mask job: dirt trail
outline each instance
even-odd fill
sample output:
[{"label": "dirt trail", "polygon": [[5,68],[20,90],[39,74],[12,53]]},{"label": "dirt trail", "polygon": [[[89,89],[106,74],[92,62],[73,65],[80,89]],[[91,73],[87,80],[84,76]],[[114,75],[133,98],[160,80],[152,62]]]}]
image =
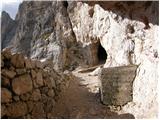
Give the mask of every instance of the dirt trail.
[{"label": "dirt trail", "polygon": [[89,118],[102,118],[100,119],[107,118],[134,118],[134,116],[129,114],[118,115],[117,113],[113,112],[110,111],[109,108],[101,103],[99,98],[100,98],[98,90],[99,89],[98,87],[99,85],[98,76],[89,76],[88,73],[90,72],[84,73],[79,73],[76,71],[74,71],[73,74],[75,75],[74,79],[70,81],[70,83],[68,89],[63,93],[62,94],[55,107],[55,110],[53,114],[55,117],[53,118],[72,118],[76,119]]}]

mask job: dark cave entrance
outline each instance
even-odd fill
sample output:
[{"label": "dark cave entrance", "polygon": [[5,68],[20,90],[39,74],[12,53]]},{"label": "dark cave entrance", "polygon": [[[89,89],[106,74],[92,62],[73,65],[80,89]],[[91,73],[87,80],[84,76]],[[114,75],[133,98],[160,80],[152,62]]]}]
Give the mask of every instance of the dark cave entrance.
[{"label": "dark cave entrance", "polygon": [[99,63],[105,63],[105,62],[107,58],[107,54],[105,50],[102,46],[100,42],[99,41],[98,50],[97,54]]}]

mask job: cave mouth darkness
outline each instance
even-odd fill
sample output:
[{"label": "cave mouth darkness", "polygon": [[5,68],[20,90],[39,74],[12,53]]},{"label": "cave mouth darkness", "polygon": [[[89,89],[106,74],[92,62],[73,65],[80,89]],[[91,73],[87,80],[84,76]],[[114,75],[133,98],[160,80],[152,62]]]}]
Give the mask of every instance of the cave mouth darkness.
[{"label": "cave mouth darkness", "polygon": [[105,50],[101,45],[100,42],[98,46],[98,50],[97,54],[99,63],[105,63],[105,62],[107,58],[107,54]]}]

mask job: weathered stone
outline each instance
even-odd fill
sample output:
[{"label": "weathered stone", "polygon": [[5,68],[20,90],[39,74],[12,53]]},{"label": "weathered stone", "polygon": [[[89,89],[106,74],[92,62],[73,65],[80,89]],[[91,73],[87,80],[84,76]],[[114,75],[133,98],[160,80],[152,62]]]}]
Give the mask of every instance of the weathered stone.
[{"label": "weathered stone", "polygon": [[28,69],[34,68],[33,67],[32,63],[30,59],[25,59],[25,67]]},{"label": "weathered stone", "polygon": [[36,75],[36,80],[35,78],[36,83],[39,87],[43,86],[43,80],[42,73],[39,71]]},{"label": "weathered stone", "polygon": [[27,72],[26,69],[16,69],[17,74],[20,75],[25,74]]},{"label": "weathered stone", "polygon": [[16,72],[5,69],[2,69],[2,75],[6,77],[11,79],[15,77],[16,73]]},{"label": "weathered stone", "polygon": [[121,67],[103,68],[101,72],[99,77],[102,83],[101,94],[101,98],[104,104],[109,105],[123,105],[131,101],[132,101],[132,84],[135,77],[136,73],[137,66],[121,66]]},{"label": "weathered stone", "polygon": [[35,104],[32,111],[31,116],[32,114],[32,118],[37,119],[35,118],[39,119],[46,118],[46,117],[43,107],[44,109],[44,107],[43,103],[39,102],[35,103]]},{"label": "weathered stone", "polygon": [[30,100],[37,101],[41,99],[41,94],[39,89],[35,89],[32,93]]},{"label": "weathered stone", "polygon": [[31,96],[30,93],[27,93],[20,95],[21,100],[26,101],[28,101],[29,100]]},{"label": "weathered stone", "polygon": [[40,61],[36,61],[36,67],[39,68],[43,69],[43,65]]},{"label": "weathered stone", "polygon": [[55,95],[55,94],[53,89],[49,89],[48,94],[46,94],[50,97],[54,97]]},{"label": "weathered stone", "polygon": [[1,117],[2,119],[4,115],[5,116],[7,114],[7,110],[6,106],[2,104],[1,107]]},{"label": "weathered stone", "polygon": [[1,102],[3,103],[7,103],[12,101],[12,96],[11,92],[7,89],[5,88],[1,88]]},{"label": "weathered stone", "polygon": [[[24,58],[22,54],[14,54],[11,59],[11,62],[13,65],[14,66],[17,68],[24,68]],[[18,61],[18,62],[17,63],[17,61]]]},{"label": "weathered stone", "polygon": [[31,115],[29,114],[25,115],[27,116],[22,117],[22,119],[31,119]]},{"label": "weathered stone", "polygon": [[16,118],[24,116],[26,113],[27,115],[28,110],[27,112],[27,106],[25,102],[17,102],[10,104],[7,108],[7,112],[8,110],[7,115],[8,116],[12,118]]},{"label": "weathered stone", "polygon": [[13,96],[13,98],[15,101],[19,101],[20,100],[19,96]]},{"label": "weathered stone", "polygon": [[40,89],[42,94],[47,94],[49,90],[49,88],[47,87],[43,87]]},{"label": "weathered stone", "polygon": [[47,78],[44,79],[44,85],[50,88],[54,87],[52,85],[51,79],[47,77]]},{"label": "weathered stone", "polygon": [[47,100],[49,97],[45,94],[41,94],[41,101],[45,104],[46,104]]},{"label": "weathered stone", "polygon": [[14,92],[18,95],[20,95],[31,91],[33,87],[32,85],[32,81],[30,75],[29,74],[25,74],[25,75],[20,76],[14,79],[13,78],[12,84],[12,88]]},{"label": "weathered stone", "polygon": [[4,63],[2,59],[1,61],[1,68],[5,67],[4,66]]},{"label": "weathered stone", "polygon": [[48,98],[46,104],[45,108],[45,112],[48,112],[46,113],[53,111],[55,103],[54,99],[52,98]]},{"label": "weathered stone", "polygon": [[33,109],[34,105],[34,102],[32,101],[28,101],[26,102],[27,104],[29,114]]},{"label": "weathered stone", "polygon": [[3,76],[1,76],[1,78],[2,86],[9,87],[10,87],[10,80],[7,78]]},{"label": "weathered stone", "polygon": [[10,59],[12,55],[11,52],[10,48],[5,48],[4,50],[3,48],[2,55],[5,57],[3,58]]},{"label": "weathered stone", "polygon": [[33,70],[31,70],[31,75],[34,80],[36,77],[36,72]]}]

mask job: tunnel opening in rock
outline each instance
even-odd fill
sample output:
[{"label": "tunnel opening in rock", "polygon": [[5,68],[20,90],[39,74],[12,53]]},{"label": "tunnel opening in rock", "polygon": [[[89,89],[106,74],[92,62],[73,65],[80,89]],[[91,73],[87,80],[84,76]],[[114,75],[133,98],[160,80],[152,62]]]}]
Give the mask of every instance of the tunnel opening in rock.
[{"label": "tunnel opening in rock", "polygon": [[97,54],[99,63],[105,63],[105,62],[107,58],[107,54],[105,50],[100,43],[100,41],[98,45],[98,50]]}]

